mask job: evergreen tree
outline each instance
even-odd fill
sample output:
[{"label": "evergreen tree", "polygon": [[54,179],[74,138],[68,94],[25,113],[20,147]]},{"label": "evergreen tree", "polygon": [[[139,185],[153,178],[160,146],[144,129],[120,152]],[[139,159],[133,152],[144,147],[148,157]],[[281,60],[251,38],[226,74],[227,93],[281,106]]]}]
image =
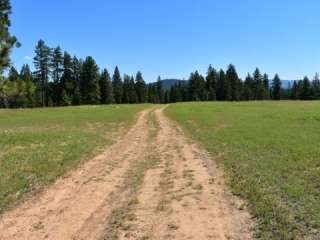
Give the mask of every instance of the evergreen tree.
[{"label": "evergreen tree", "polygon": [[75,76],[73,70],[74,65],[73,64],[73,59],[69,53],[68,52],[64,52],[63,61],[63,73],[61,79],[61,88],[64,89],[67,95],[67,96],[72,97],[77,86],[77,82],[75,78]]},{"label": "evergreen tree", "polygon": [[272,99],[275,100],[280,100],[281,96],[281,81],[278,75],[279,74],[276,74],[272,82]]},{"label": "evergreen tree", "polygon": [[229,92],[230,88],[226,89],[225,88],[227,84],[225,84],[225,74],[223,70],[221,69],[219,72],[217,80],[217,87],[216,94],[217,100],[222,101],[226,100],[226,95],[229,95]]},{"label": "evergreen tree", "polygon": [[159,76],[157,80],[156,86],[157,90],[157,94],[159,101],[159,103],[164,103],[164,92],[162,84],[161,77]]},{"label": "evergreen tree", "polygon": [[50,61],[50,65],[51,69],[52,79],[54,82],[54,83],[58,84],[62,75],[63,71],[63,61],[62,51],[60,47],[60,45],[52,50],[52,53]]},{"label": "evergreen tree", "polygon": [[81,103],[81,96],[80,91],[78,85],[75,89],[74,93],[72,97],[72,105],[80,105]]},{"label": "evergreen tree", "polygon": [[64,89],[62,89],[61,96],[61,100],[60,105],[63,106],[67,106],[71,105],[72,102],[70,98],[66,92],[66,90]]},{"label": "evergreen tree", "polygon": [[245,80],[244,84],[243,95],[243,99],[248,101],[251,100],[255,99],[255,94],[254,81],[251,75],[250,76],[249,72]]},{"label": "evergreen tree", "polygon": [[320,98],[320,82],[319,75],[317,72],[313,80],[311,86],[312,84],[312,99],[317,100],[319,100]]},{"label": "evergreen tree", "polygon": [[230,85],[231,97],[229,100],[228,98],[225,100],[239,101],[240,99],[240,81],[239,79],[235,68],[234,65],[229,65],[226,74],[226,81],[229,82]]},{"label": "evergreen tree", "polygon": [[9,80],[15,82],[13,81],[18,81],[19,77],[20,77],[18,72],[15,67],[12,66],[10,69],[8,76],[8,78]]},{"label": "evergreen tree", "polygon": [[26,64],[22,66],[20,73],[20,78],[25,84],[26,90],[27,106],[29,107],[33,107],[35,104],[35,92],[36,88],[33,82],[33,77],[30,69],[28,64]]},{"label": "evergreen tree", "polygon": [[10,17],[11,13],[11,5],[9,0],[0,0],[0,53],[0,74],[2,74],[3,70],[10,65],[10,52],[11,50],[14,46],[19,47],[20,43],[18,42],[16,37],[11,35],[9,32],[9,28],[11,25]]},{"label": "evergreen tree", "polygon": [[207,100],[212,101],[216,100],[216,90],[217,74],[216,70],[210,65],[207,72],[206,81],[206,89],[208,96],[207,95]]},{"label": "evergreen tree", "polygon": [[137,95],[136,90],[134,77],[132,76],[131,75],[129,86],[129,103],[136,103],[137,101]]},{"label": "evergreen tree", "polygon": [[254,99],[257,100],[263,100],[266,94],[266,92],[263,81],[263,76],[261,74],[259,69],[257,67],[253,74],[253,78],[255,87],[255,95]]},{"label": "evergreen tree", "polygon": [[37,44],[35,52],[36,56],[34,58],[34,63],[36,71],[35,72],[35,77],[37,87],[39,91],[39,96],[40,104],[43,106],[49,106],[48,85],[50,71],[50,67],[49,69],[51,51],[49,47],[47,46],[43,40],[39,40]]},{"label": "evergreen tree", "polygon": [[299,99],[299,94],[300,96],[299,89],[297,81],[294,81],[292,86],[290,90],[290,99],[295,100]]},{"label": "evergreen tree", "polygon": [[121,77],[120,72],[117,66],[116,67],[113,76],[112,80],[113,90],[114,95],[115,103],[119,104],[122,103],[123,85]]},{"label": "evergreen tree", "polygon": [[82,68],[80,76],[80,88],[82,103],[87,104],[98,104],[100,103],[100,99],[99,78],[99,69],[95,61],[92,57],[88,56],[85,60],[82,65]]},{"label": "evergreen tree", "polygon": [[302,81],[301,91],[300,95],[300,99],[305,100],[310,100],[311,98],[311,86],[310,81],[306,75]]},{"label": "evergreen tree", "polygon": [[28,64],[24,64],[21,69],[20,74],[20,78],[24,81],[26,82],[29,81],[33,82],[33,78],[32,73]]},{"label": "evergreen tree", "polygon": [[80,92],[80,75],[82,67],[83,61],[78,59],[75,55],[72,60],[72,69],[73,77],[76,87],[78,87],[78,88]]},{"label": "evergreen tree", "polygon": [[138,104],[139,103],[145,103],[147,100],[147,87],[142,75],[142,74],[139,70],[136,75],[135,84],[136,91],[137,97]]},{"label": "evergreen tree", "polygon": [[191,101],[203,101],[207,100],[206,97],[207,96],[205,86],[206,85],[203,76],[201,76],[198,72],[198,71],[193,72],[195,73],[191,73],[189,80],[189,96]]},{"label": "evergreen tree", "polygon": [[130,101],[130,76],[129,76],[125,74],[123,78],[123,90],[122,99],[122,103],[129,103]]},{"label": "evergreen tree", "polygon": [[108,69],[104,69],[101,74],[99,83],[100,87],[101,100],[101,104],[109,104],[113,103],[113,97],[112,86],[110,76],[108,71],[106,70]]},{"label": "evergreen tree", "polygon": [[269,99],[270,97],[269,81],[268,75],[265,73],[263,76],[264,93],[264,99]]}]

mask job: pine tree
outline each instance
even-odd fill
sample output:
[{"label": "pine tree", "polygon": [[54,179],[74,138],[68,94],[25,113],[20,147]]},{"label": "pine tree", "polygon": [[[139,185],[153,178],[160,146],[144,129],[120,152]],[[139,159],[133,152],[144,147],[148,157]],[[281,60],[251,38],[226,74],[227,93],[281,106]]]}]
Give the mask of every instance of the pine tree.
[{"label": "pine tree", "polygon": [[312,98],[315,100],[319,100],[320,98],[320,80],[319,75],[317,72],[312,82]]},{"label": "pine tree", "polygon": [[159,99],[159,103],[164,103],[164,92],[162,84],[161,77],[159,76],[157,80],[156,86],[158,98]]},{"label": "pine tree", "polygon": [[52,79],[54,82],[54,83],[58,84],[62,75],[63,71],[63,61],[62,51],[60,47],[60,46],[57,47],[53,49],[52,48],[52,53],[50,61],[50,65],[51,69]]},{"label": "pine tree", "polygon": [[67,95],[71,97],[74,93],[76,86],[77,88],[77,83],[73,70],[73,60],[71,56],[68,52],[64,52],[63,59],[63,73],[61,79],[61,89],[63,89],[65,90]]},{"label": "pine tree", "polygon": [[43,106],[49,106],[48,85],[50,71],[50,67],[49,69],[51,51],[49,47],[47,46],[43,40],[39,40],[37,44],[35,52],[36,56],[34,58],[34,63],[36,71],[35,72],[35,77],[37,87],[39,90],[39,95],[40,104]]},{"label": "pine tree", "polygon": [[113,76],[112,81],[114,97],[116,103],[118,104],[122,103],[123,85],[121,77],[120,72],[117,66],[116,67]]},{"label": "pine tree", "polygon": [[207,100],[206,87],[205,89],[206,85],[204,78],[198,72],[198,71],[193,72],[195,73],[191,73],[189,80],[189,96],[191,101],[203,101]]},{"label": "pine tree", "polygon": [[257,67],[253,74],[253,78],[255,86],[255,100],[263,100],[265,95],[266,90],[265,89],[263,81],[263,76],[261,74],[259,69]]},{"label": "pine tree", "polygon": [[272,99],[275,100],[280,100],[281,96],[281,81],[278,74],[276,74],[272,82]]},{"label": "pine tree", "polygon": [[33,77],[30,69],[28,64],[26,64],[22,66],[20,73],[20,78],[25,84],[26,90],[27,106],[28,107],[33,107],[35,104],[35,92],[36,88],[33,81]]},{"label": "pine tree", "polygon": [[80,105],[81,103],[81,96],[80,91],[78,85],[75,89],[74,93],[72,97],[72,105]]},{"label": "pine tree", "polygon": [[129,97],[130,91],[130,76],[129,76],[125,74],[123,78],[123,90],[122,99],[122,103],[129,103],[130,95]]},{"label": "pine tree", "polygon": [[270,99],[270,94],[269,83],[269,79],[267,74],[265,73],[263,76],[264,93],[264,99]]},{"label": "pine tree", "polygon": [[2,74],[3,70],[8,67],[9,67],[10,63],[10,52],[11,50],[14,46],[19,47],[20,43],[18,42],[16,37],[11,35],[9,32],[9,29],[11,25],[10,17],[11,13],[11,5],[9,0],[0,0],[0,53],[0,74]]},{"label": "pine tree", "polygon": [[244,83],[243,96],[242,98],[247,101],[252,100],[256,97],[254,97],[255,94],[254,81],[251,75],[250,76],[249,72],[246,78]]},{"label": "pine tree", "polygon": [[24,64],[21,69],[20,74],[20,78],[24,81],[26,82],[29,81],[33,82],[33,78],[32,73],[28,64]]},{"label": "pine tree", "polygon": [[306,75],[302,81],[301,91],[300,95],[300,99],[305,100],[310,100],[311,98],[311,87],[310,82],[307,76]]},{"label": "pine tree", "polygon": [[136,75],[135,84],[136,91],[137,97],[138,104],[139,103],[145,103],[147,100],[147,87],[142,75],[142,74],[139,70]]},{"label": "pine tree", "polygon": [[226,73],[226,81],[230,83],[231,99],[227,99],[227,100],[238,101],[240,100],[240,81],[238,75],[234,66],[230,64]]},{"label": "pine tree", "polygon": [[99,82],[101,98],[101,104],[110,104],[113,102],[113,98],[112,87],[110,76],[107,70],[108,69],[104,69],[101,74]]},{"label": "pine tree", "polygon": [[15,82],[13,81],[18,81],[19,77],[20,77],[18,72],[15,67],[12,66],[10,69],[8,76],[9,81]]},{"label": "pine tree", "polygon": [[100,103],[100,99],[99,78],[99,69],[95,61],[92,57],[88,56],[85,60],[82,65],[82,68],[80,78],[80,88],[82,103],[87,104],[98,104]]},{"label": "pine tree", "polygon": [[72,102],[70,98],[66,92],[66,90],[64,89],[62,89],[61,96],[61,100],[60,105],[63,106],[67,106],[71,105]]},{"label": "pine tree", "polygon": [[207,72],[206,81],[206,90],[208,95],[207,98],[209,101],[213,101],[216,100],[216,90],[217,74],[216,70],[210,65]]},{"label": "pine tree", "polygon": [[75,55],[72,60],[72,69],[73,77],[76,87],[78,87],[80,92],[80,75],[82,67],[83,61],[78,59]]},{"label": "pine tree", "polygon": [[297,81],[294,81],[292,86],[290,90],[290,99],[294,100],[298,100],[299,98],[300,92],[299,94],[299,89]]},{"label": "pine tree", "polygon": [[135,81],[133,76],[131,76],[129,86],[129,103],[136,103],[137,101],[137,96],[135,84]]},{"label": "pine tree", "polygon": [[225,74],[223,70],[221,69],[219,72],[217,80],[216,90],[216,94],[217,100],[221,101],[225,100]]}]

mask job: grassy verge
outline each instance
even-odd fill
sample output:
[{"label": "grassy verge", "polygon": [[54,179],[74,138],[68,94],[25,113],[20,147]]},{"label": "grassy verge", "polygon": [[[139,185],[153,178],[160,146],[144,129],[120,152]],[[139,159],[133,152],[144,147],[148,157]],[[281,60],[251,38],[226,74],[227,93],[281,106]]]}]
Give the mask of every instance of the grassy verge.
[{"label": "grassy verge", "polygon": [[126,105],[114,106],[85,106],[79,107],[57,108],[22,110],[0,110],[0,117],[0,213],[4,211],[8,206],[14,203],[27,193],[53,181],[82,160],[92,157],[95,154],[104,146],[113,141],[111,133],[120,128],[127,128],[134,121],[134,117],[137,112],[149,106],[147,105]]},{"label": "grassy verge", "polygon": [[251,212],[259,219],[257,236],[263,239],[317,239],[320,235],[320,157],[320,102],[244,102],[242,103],[195,103],[173,104],[166,109],[166,113],[180,124],[190,136],[200,142],[212,155],[219,163],[224,165],[229,177],[229,183],[234,193],[249,200]]}]

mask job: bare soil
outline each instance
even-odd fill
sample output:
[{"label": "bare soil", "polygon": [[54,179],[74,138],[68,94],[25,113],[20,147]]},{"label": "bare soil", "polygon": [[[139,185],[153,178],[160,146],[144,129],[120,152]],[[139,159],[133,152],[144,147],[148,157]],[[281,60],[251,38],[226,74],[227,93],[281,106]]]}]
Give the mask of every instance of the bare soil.
[{"label": "bare soil", "polygon": [[94,159],[88,161],[40,193],[26,201],[14,209],[0,216],[0,240],[26,239],[30,240],[51,239],[57,240],[66,239],[195,239],[253,239],[252,232],[253,222],[242,201],[233,196],[225,185],[223,173],[205,151],[195,143],[185,137],[181,129],[164,115],[162,107],[141,112],[136,123],[128,133]]}]

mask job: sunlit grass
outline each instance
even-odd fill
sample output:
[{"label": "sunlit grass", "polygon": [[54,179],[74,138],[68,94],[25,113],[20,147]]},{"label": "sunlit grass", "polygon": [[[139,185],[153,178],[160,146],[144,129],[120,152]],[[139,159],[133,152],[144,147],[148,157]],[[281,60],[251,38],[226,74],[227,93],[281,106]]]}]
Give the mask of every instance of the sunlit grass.
[{"label": "sunlit grass", "polygon": [[202,143],[205,147],[219,163],[224,165],[229,177],[229,182],[234,193],[247,199],[251,206],[251,211],[259,219],[258,234],[262,239],[298,239],[307,236],[319,236],[320,220],[320,110],[320,102],[243,102],[241,103],[188,103],[171,105],[166,111],[168,115],[177,121],[186,131],[192,137]]},{"label": "sunlit grass", "polygon": [[79,163],[80,161],[88,159],[98,152],[105,146],[113,141],[111,133],[121,127],[126,128],[132,123],[137,112],[147,107],[148,105],[112,105],[108,106],[90,106],[58,108],[16,110],[0,110],[0,212],[4,210],[10,205],[20,199],[26,193],[39,188],[44,185],[51,182]]}]

